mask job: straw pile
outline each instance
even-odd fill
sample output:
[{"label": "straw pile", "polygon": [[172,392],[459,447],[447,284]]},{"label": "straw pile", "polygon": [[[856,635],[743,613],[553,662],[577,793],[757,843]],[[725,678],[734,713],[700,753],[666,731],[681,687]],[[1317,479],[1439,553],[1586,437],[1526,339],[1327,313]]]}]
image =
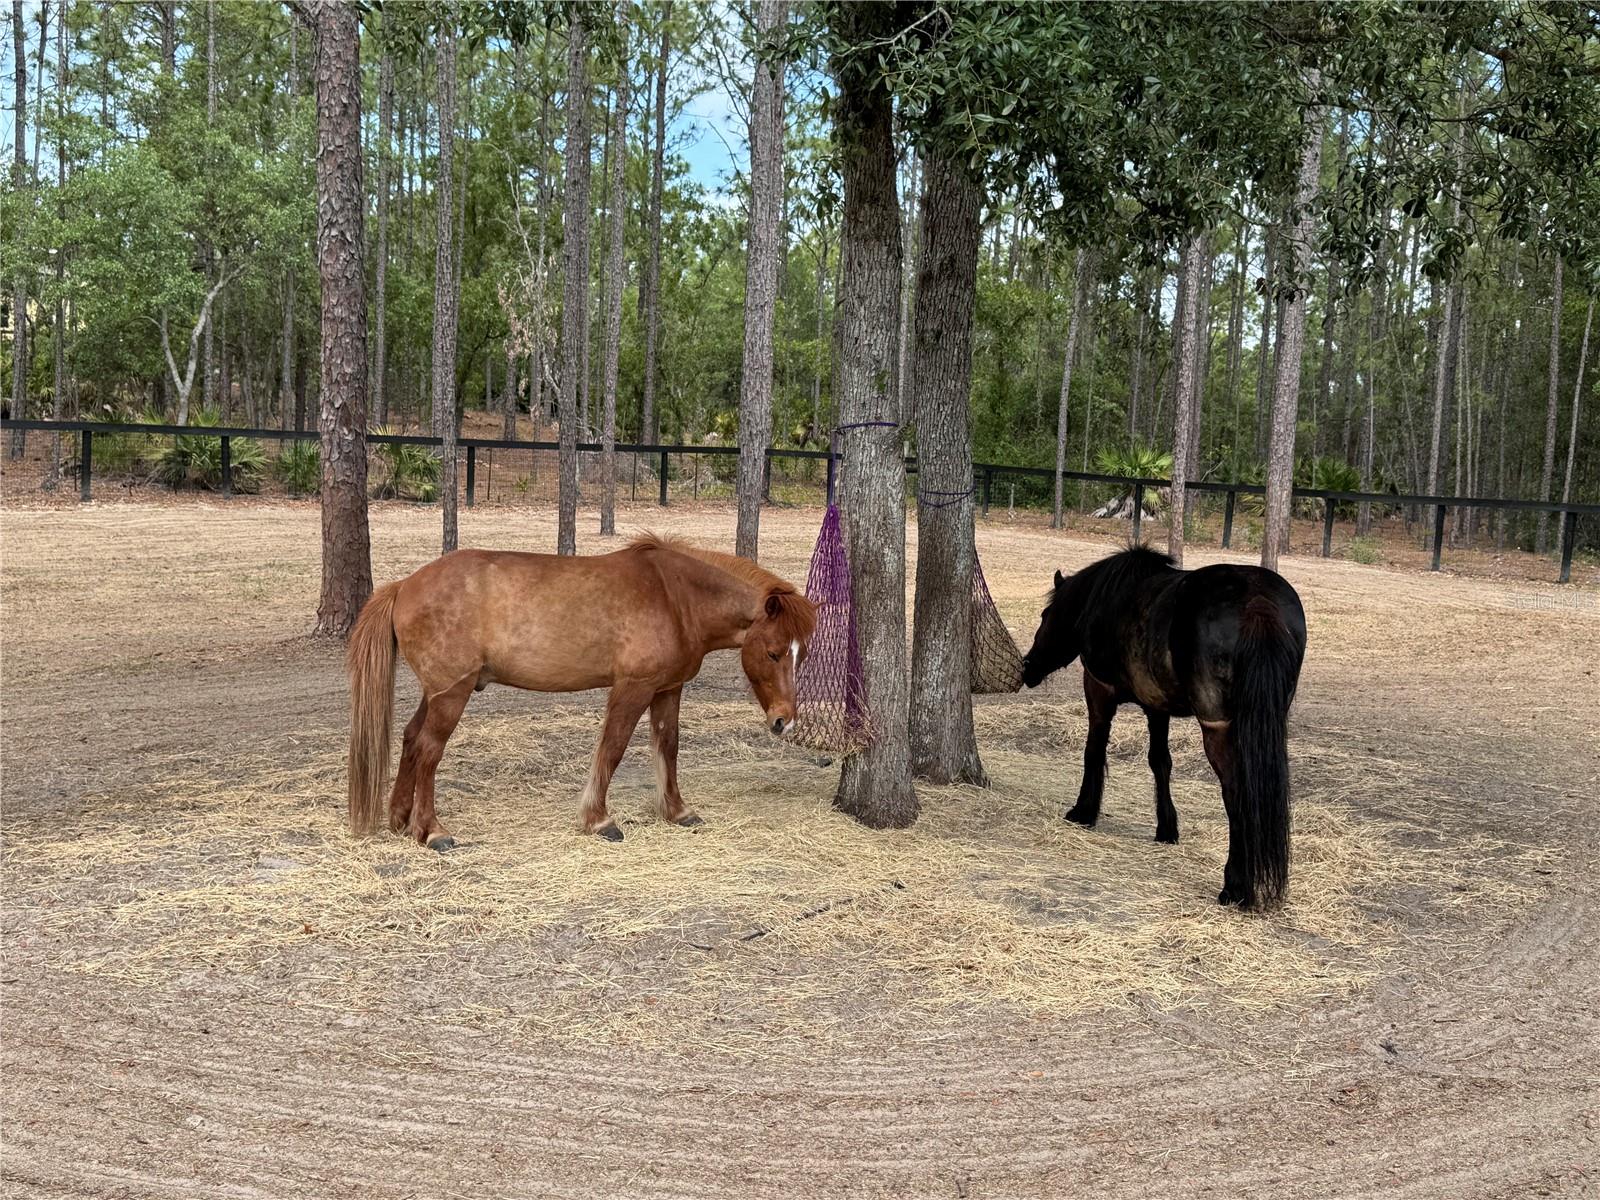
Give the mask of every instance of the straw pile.
[{"label": "straw pile", "polygon": [[708,823],[694,832],[657,823],[647,755],[634,746],[612,793],[627,841],[617,846],[577,833],[574,812],[597,724],[593,708],[543,699],[530,716],[468,715],[440,773],[441,816],[464,846],[443,857],[391,836],[356,842],[343,831],[343,762],[336,730],[314,742],[327,750],[299,763],[174,761],[160,786],[140,795],[89,797],[75,822],[12,830],[6,851],[9,921],[35,930],[55,967],[146,985],[225,977],[280,1001],[423,1020],[509,1025],[560,1037],[699,1044],[734,1051],[852,1038],[936,1036],[970,1018],[1023,1020],[1137,1005],[1168,1009],[1204,1002],[1244,1014],[1360,987],[1424,920],[1432,937],[1487,937],[1482,909],[1507,914],[1530,895],[1541,852],[1486,840],[1436,845],[1416,828],[1372,820],[1352,807],[1381,789],[1390,810],[1412,780],[1405,766],[1296,743],[1295,864],[1289,909],[1278,918],[1247,917],[1215,906],[1227,827],[1192,732],[1173,729],[1183,844],[1155,846],[1142,721],[1117,723],[1103,823],[1089,832],[1059,819],[1077,784],[1082,719],[1058,704],[1010,700],[977,709],[993,789],[925,788],[923,819],[908,833],[871,833],[828,809],[836,774],[765,738],[746,699],[686,704],[682,770],[684,793]]}]

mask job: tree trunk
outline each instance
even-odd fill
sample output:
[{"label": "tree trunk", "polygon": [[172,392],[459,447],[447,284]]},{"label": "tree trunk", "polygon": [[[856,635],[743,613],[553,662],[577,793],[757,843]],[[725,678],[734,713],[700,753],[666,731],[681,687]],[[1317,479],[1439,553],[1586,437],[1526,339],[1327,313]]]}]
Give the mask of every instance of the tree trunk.
[{"label": "tree trunk", "polygon": [[[894,397],[901,267],[900,215],[897,199],[892,95],[888,87],[862,66],[852,67],[847,53],[834,62],[839,96],[837,122],[844,196],[840,333],[837,381],[844,461],[839,503],[851,572],[852,605],[859,624],[861,667],[879,735],[872,745],[844,760],[834,806],[870,827],[899,828],[913,824],[920,809],[910,774],[908,669],[906,658],[904,465]],[[839,6],[828,13],[842,42],[859,48],[892,34],[901,24],[900,5]]]},{"label": "tree trunk", "polygon": [[1269,363],[1273,361],[1273,320],[1276,307],[1278,226],[1270,223],[1263,239],[1263,272],[1259,288],[1262,305],[1260,332],[1258,340],[1256,393],[1255,402],[1255,453],[1259,459],[1266,450],[1271,378]]},{"label": "tree trunk", "polygon": [[[57,156],[57,216],[64,229],[66,216],[64,202],[67,169],[65,124],[66,114],[68,65],[66,8],[57,21],[56,93],[58,129],[56,136]],[[66,246],[57,245],[55,257],[56,296],[53,325],[54,381],[52,404],[52,419],[61,420],[67,387],[65,355],[65,309],[63,296],[65,273]],[[62,452],[62,434],[53,435],[46,482],[46,487],[52,490],[58,485]]]},{"label": "tree trunk", "polygon": [[1138,310],[1137,319],[1137,328],[1131,373],[1128,412],[1128,433],[1130,448],[1138,445],[1138,421],[1145,362],[1145,349],[1149,319],[1150,306],[1147,289],[1136,279],[1135,303]]},{"label": "tree trunk", "polygon": [[[1571,498],[1575,457],[1581,407],[1582,391],[1590,336],[1596,304],[1595,297],[1591,295],[1587,308],[1584,332],[1581,340],[1570,422],[1568,454],[1566,460],[1561,502],[1568,503]],[[1556,553],[1564,553],[1566,522],[1564,518],[1558,521]]]},{"label": "tree trunk", "polygon": [[1080,247],[1076,256],[1072,305],[1063,359],[1062,378],[1058,402],[1057,440],[1054,481],[1052,529],[1063,528],[1063,474],[1065,470],[1066,449],[1070,416],[1069,412],[1071,380],[1086,302],[1087,284],[1092,265],[1090,252]]},{"label": "tree trunk", "polygon": [[386,302],[388,257],[388,233],[391,179],[391,153],[394,99],[394,73],[390,29],[381,31],[381,57],[378,89],[379,95],[377,218],[377,255],[375,267],[375,345],[372,381],[376,425],[386,427],[389,420],[387,374]]},{"label": "tree trunk", "polygon": [[367,378],[366,345],[367,322],[363,254],[364,191],[361,146],[361,88],[359,12],[354,4],[325,2],[312,9],[315,30],[314,71],[317,119],[317,259],[321,284],[320,489],[323,549],[322,580],[316,630],[318,634],[346,637],[372,590],[372,577],[367,506],[366,389]]},{"label": "tree trunk", "polygon": [[511,440],[516,439],[517,427],[519,382],[518,377],[518,356],[508,350],[506,354],[506,371],[502,404],[502,439]]},{"label": "tree trunk", "polygon": [[610,166],[610,229],[606,275],[607,312],[605,333],[601,471],[602,477],[600,532],[607,537],[615,534],[616,464],[615,446],[623,290],[625,277],[624,248],[626,207],[627,117],[629,103],[628,14],[627,0],[618,0],[617,11],[618,39],[618,81],[610,140],[613,148]]},{"label": "tree trunk", "polygon": [[977,749],[972,709],[970,635],[972,583],[975,559],[972,453],[969,416],[972,364],[972,340],[983,192],[963,166],[935,155],[925,158],[911,365],[918,447],[918,540],[911,690],[911,759],[916,776],[938,783],[962,782],[986,787],[988,780]]},{"label": "tree trunk", "polygon": [[[1276,571],[1280,554],[1288,547],[1290,526],[1298,396],[1306,320],[1306,282],[1303,278],[1313,236],[1314,218],[1312,207],[1318,190],[1324,114],[1321,108],[1313,104],[1306,111],[1301,165],[1295,201],[1295,224],[1286,244],[1286,283],[1294,290],[1286,295],[1279,337],[1280,358],[1275,380],[1266,490],[1262,566]],[[1320,71],[1313,67],[1306,72],[1306,92],[1314,97],[1320,85]]]},{"label": "tree trunk", "polygon": [[1202,287],[1201,275],[1210,261],[1206,234],[1194,234],[1185,244],[1182,254],[1182,307],[1174,314],[1174,325],[1180,339],[1176,348],[1173,453],[1170,496],[1169,554],[1179,567],[1183,565],[1186,507],[1186,485],[1193,466],[1194,427],[1196,422],[1197,394],[1196,380],[1199,357],[1198,316]]},{"label": "tree trunk", "polygon": [[1227,338],[1228,349],[1226,395],[1232,407],[1232,430],[1230,435],[1228,468],[1232,477],[1236,477],[1240,450],[1240,405],[1239,380],[1242,364],[1242,337],[1247,270],[1248,239],[1245,225],[1242,219],[1236,243],[1230,290],[1230,311]]},{"label": "tree trunk", "polygon": [[[15,122],[13,184],[19,207],[25,211],[27,190],[26,126],[27,108],[26,28],[22,0],[13,0],[13,15]],[[11,415],[19,420],[29,417],[27,401],[27,274],[19,265],[13,283],[12,320],[13,334]],[[10,458],[19,460],[25,451],[26,430],[13,430],[10,441]]]},{"label": "tree trunk", "polygon": [[563,253],[564,281],[559,441],[558,554],[576,554],[576,512],[578,497],[577,447],[578,409],[585,358],[582,343],[586,337],[589,274],[590,160],[588,56],[588,20],[586,7],[580,4],[572,9],[569,33],[564,162],[564,226]]},{"label": "tree trunk", "polygon": [[786,18],[786,0],[758,0],[756,30],[756,62],[750,114],[750,177],[751,197],[747,245],[742,368],[739,413],[736,554],[752,560],[758,559],[760,510],[764,491],[766,450],[771,441],[774,357],[773,342],[780,259],[780,213],[784,188],[784,65],[769,58],[775,39],[781,37]]},{"label": "tree trunk", "polygon": [[[1555,257],[1548,373],[1548,398],[1546,427],[1540,488],[1538,496],[1539,501],[1549,501],[1553,477],[1559,397],[1560,331],[1563,301],[1563,262],[1558,250]],[[1542,556],[1548,550],[1548,512],[1539,512],[1536,522],[1535,551]]]},{"label": "tree trunk", "polygon": [[665,0],[660,10],[661,32],[660,51],[656,73],[653,160],[647,228],[648,248],[643,293],[645,308],[645,348],[640,430],[640,440],[647,444],[655,444],[659,439],[656,400],[660,322],[661,219],[663,188],[665,125],[671,0]]},{"label": "tree trunk", "polygon": [[442,554],[454,551],[458,546],[457,459],[457,435],[455,374],[459,289],[454,249],[455,225],[454,193],[455,94],[457,79],[456,27],[457,13],[453,3],[446,4],[437,32],[437,113],[439,141],[435,188],[436,238],[432,348],[432,415],[434,435],[441,438],[439,488],[442,513]]}]

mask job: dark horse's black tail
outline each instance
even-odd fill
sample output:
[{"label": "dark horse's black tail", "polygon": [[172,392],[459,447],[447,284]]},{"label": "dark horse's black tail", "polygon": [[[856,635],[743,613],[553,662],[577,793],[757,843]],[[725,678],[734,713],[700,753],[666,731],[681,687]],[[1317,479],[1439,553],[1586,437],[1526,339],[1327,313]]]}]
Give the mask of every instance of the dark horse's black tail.
[{"label": "dark horse's black tail", "polygon": [[1244,877],[1226,882],[1236,888],[1241,884],[1245,893],[1230,898],[1267,911],[1282,906],[1287,886],[1290,852],[1290,794],[1287,749],[1287,716],[1296,688],[1303,651],[1272,600],[1258,595],[1245,604],[1233,657],[1233,737],[1235,760],[1237,817],[1231,841],[1230,866]]}]

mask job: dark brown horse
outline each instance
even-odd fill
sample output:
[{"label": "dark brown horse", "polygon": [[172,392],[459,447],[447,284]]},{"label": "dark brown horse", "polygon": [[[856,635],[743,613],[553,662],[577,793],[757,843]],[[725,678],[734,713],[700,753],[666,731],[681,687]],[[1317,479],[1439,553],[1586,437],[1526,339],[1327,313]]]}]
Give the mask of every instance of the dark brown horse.
[{"label": "dark brown horse", "polygon": [[1279,574],[1259,567],[1222,564],[1184,572],[1159,552],[1137,547],[1099,561],[1068,578],[1058,572],[1033,645],[1024,660],[1024,682],[1030,687],[1080,657],[1088,715],[1083,778],[1076,803],[1065,818],[1092,827],[1100,812],[1111,723],[1119,704],[1137,703],[1146,713],[1150,737],[1148,762],[1155,778],[1157,842],[1178,842],[1178,817],[1170,793],[1169,718],[1194,716],[1201,725],[1205,751],[1220,783],[1229,824],[1229,849],[1219,903],[1266,909],[1279,907],[1286,891],[1290,848],[1290,785],[1286,738],[1288,716],[1306,646],[1305,616],[1296,592]]},{"label": "dark brown horse", "polygon": [[378,823],[388,762],[397,648],[420,682],[423,700],[405,729],[402,756],[389,803],[389,827],[439,851],[455,845],[434,811],[435,771],[471,694],[493,683],[546,693],[611,688],[580,812],[582,828],[615,842],[623,834],[607,812],[607,787],[641,715],[648,709],[661,817],[679,825],[700,824],[679,795],[676,773],[681,688],[698,673],[707,652],[735,647],[772,732],[779,735],[795,720],[795,676],[815,626],[815,608],[793,586],[748,560],[648,535],[614,553],[587,558],[464,549],[437,559],[405,579],[377,589],[360,615],[347,652],[352,695],[348,814],[353,833],[370,833]]}]

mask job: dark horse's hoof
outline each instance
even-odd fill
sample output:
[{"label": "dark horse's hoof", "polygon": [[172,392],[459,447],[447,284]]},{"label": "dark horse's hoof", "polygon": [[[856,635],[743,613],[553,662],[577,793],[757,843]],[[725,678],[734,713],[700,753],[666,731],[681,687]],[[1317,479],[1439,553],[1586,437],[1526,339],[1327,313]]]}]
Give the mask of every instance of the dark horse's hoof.
[{"label": "dark horse's hoof", "polygon": [[615,843],[623,840],[624,836],[620,828],[614,823],[609,823],[595,831],[598,836],[604,840]]},{"label": "dark horse's hoof", "polygon": [[1064,814],[1064,819],[1083,826],[1092,828],[1097,820],[1098,814],[1090,814],[1075,806]]},{"label": "dark horse's hoof", "polygon": [[679,827],[688,828],[692,828],[700,826],[704,824],[703,819],[698,815],[691,812],[671,822]]},{"label": "dark horse's hoof", "polygon": [[427,844],[427,848],[440,853],[445,853],[455,848],[457,844],[453,837],[446,835],[431,839]]},{"label": "dark horse's hoof", "polygon": [[1179,835],[1177,830],[1158,830],[1155,835],[1155,842],[1165,844],[1177,844],[1179,841]]},{"label": "dark horse's hoof", "polygon": [[1225,886],[1218,894],[1218,904],[1224,906],[1235,906],[1245,911],[1251,910],[1254,906],[1252,897],[1246,892],[1237,890],[1230,886]]}]

